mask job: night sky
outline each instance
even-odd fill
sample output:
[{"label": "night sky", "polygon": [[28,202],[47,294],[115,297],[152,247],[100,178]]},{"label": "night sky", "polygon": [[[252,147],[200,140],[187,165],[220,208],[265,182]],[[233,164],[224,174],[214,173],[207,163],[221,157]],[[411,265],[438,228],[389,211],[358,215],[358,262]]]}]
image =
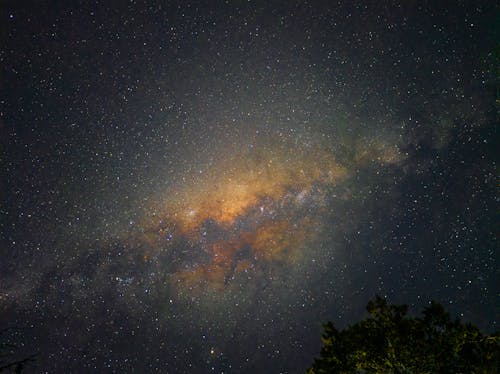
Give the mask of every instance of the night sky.
[{"label": "night sky", "polygon": [[47,372],[302,373],[319,353],[321,324],[331,319],[340,329],[365,317],[365,304],[377,294],[418,311],[432,299],[441,302],[448,310],[488,332],[498,329],[498,165],[498,67],[499,9],[493,2],[403,2],[298,2],[288,1],[166,2],[41,2],[3,1],[0,6],[0,328],[13,327],[2,337],[18,345],[17,357],[39,353],[27,371]]}]

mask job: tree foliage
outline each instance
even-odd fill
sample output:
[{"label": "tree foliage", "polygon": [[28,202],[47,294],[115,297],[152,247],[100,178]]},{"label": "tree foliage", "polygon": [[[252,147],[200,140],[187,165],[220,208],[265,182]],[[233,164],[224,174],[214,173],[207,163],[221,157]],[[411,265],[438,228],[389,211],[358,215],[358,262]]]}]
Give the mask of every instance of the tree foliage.
[{"label": "tree foliage", "polygon": [[325,323],[322,341],[321,358],[315,360],[307,374],[346,373],[499,373],[500,343],[499,334],[483,335],[476,326],[469,323],[463,323],[457,318],[454,322],[442,305],[434,302],[424,309],[422,318],[415,318],[407,316],[408,309],[406,305],[388,305],[385,300],[377,296],[374,300],[369,302],[366,309],[371,316],[341,331],[337,330],[331,322]]}]

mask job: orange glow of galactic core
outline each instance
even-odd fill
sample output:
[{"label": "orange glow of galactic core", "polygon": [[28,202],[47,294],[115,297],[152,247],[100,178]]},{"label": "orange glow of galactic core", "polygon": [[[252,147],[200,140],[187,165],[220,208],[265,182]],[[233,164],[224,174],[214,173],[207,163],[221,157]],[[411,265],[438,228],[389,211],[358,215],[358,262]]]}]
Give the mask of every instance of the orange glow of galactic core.
[{"label": "orange glow of galactic core", "polygon": [[176,268],[168,277],[176,284],[193,289],[208,287],[221,290],[237,276],[258,271],[263,264],[292,264],[297,261],[306,249],[308,243],[314,240],[322,221],[321,216],[327,209],[326,203],[328,191],[346,178],[347,170],[334,156],[332,151],[320,145],[300,146],[270,142],[241,152],[233,150],[232,154],[214,162],[205,172],[184,176],[182,182],[171,188],[148,209],[141,224],[140,239],[149,249],[150,256],[154,257],[157,252],[173,251],[176,245],[183,245],[190,250],[188,257],[198,258],[201,253],[204,260]]}]

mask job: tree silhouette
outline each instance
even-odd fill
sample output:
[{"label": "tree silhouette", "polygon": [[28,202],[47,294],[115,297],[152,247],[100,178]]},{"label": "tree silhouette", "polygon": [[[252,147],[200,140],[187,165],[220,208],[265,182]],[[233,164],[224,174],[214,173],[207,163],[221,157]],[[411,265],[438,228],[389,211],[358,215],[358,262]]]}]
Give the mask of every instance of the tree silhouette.
[{"label": "tree silhouette", "polygon": [[377,296],[374,300],[369,302],[366,309],[371,316],[341,331],[337,330],[331,322],[325,323],[322,341],[321,358],[315,360],[308,374],[344,373],[499,373],[500,343],[499,334],[483,335],[478,328],[469,323],[463,323],[458,319],[452,321],[449,314],[442,305],[433,302],[423,310],[423,318],[407,317],[408,307],[405,305],[388,305],[385,300]]},{"label": "tree silhouette", "polygon": [[36,354],[31,355],[27,357],[19,358],[16,354],[18,347],[16,344],[9,342],[8,335],[7,333],[12,330],[8,328],[0,331],[0,372],[8,372],[21,373],[27,364],[34,361]]}]

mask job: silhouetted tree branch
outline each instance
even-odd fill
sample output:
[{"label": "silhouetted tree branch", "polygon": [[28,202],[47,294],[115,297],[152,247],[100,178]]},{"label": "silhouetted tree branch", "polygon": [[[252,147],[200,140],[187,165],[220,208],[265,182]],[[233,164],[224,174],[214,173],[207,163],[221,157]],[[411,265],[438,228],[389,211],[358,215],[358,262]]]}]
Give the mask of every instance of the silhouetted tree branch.
[{"label": "silhouetted tree branch", "polygon": [[14,344],[7,341],[6,336],[7,332],[14,330],[11,328],[7,328],[0,331],[0,372],[8,371],[16,373],[21,373],[26,366],[28,364],[35,361],[37,354],[33,354],[27,357],[20,359],[14,358],[14,354],[18,347]]}]

